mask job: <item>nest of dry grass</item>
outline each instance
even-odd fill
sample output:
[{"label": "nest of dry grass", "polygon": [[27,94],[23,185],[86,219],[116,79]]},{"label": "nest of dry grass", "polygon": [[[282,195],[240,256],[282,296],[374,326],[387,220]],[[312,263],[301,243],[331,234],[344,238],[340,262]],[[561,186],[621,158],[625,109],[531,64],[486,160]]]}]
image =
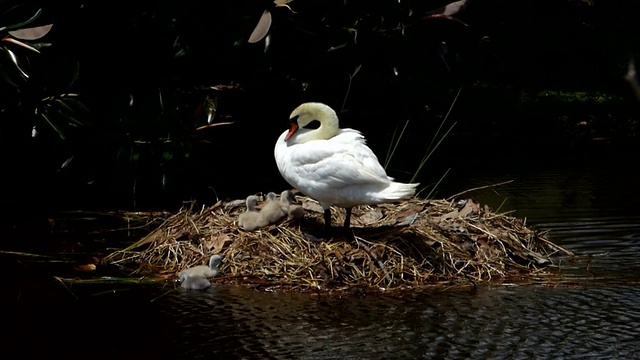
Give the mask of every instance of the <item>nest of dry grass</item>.
[{"label": "nest of dry grass", "polygon": [[[494,213],[470,199],[454,203],[444,200],[427,200],[415,199],[400,203],[353,208],[351,232],[321,240],[315,236],[323,227],[322,210],[316,201],[301,196],[305,217],[299,221],[289,220],[252,232],[239,229],[236,223],[239,214],[244,211],[243,200],[223,202],[196,211],[193,206],[170,217],[163,224],[137,243],[108,257],[109,262],[128,266],[132,273],[140,274],[177,273],[187,267],[205,263],[211,254],[218,253],[223,256],[222,274],[212,280],[218,282],[255,285],[268,288],[304,290],[397,289],[434,285],[461,285],[540,273],[553,262],[551,258],[557,252],[571,253],[546,239],[545,235],[527,226],[522,219]],[[332,211],[334,224],[342,223],[345,213],[335,207]]]}]

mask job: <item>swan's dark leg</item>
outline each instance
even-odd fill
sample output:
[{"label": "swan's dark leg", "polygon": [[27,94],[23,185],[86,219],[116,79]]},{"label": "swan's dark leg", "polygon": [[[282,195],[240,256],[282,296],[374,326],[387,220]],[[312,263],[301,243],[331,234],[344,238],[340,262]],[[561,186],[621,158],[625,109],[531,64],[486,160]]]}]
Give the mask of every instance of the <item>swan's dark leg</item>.
[{"label": "swan's dark leg", "polygon": [[352,208],[346,208],[346,214],[345,218],[344,227],[345,229],[349,229],[350,227],[350,219]]},{"label": "swan's dark leg", "polygon": [[325,228],[326,230],[330,230],[331,228],[331,214],[330,209],[325,209],[324,212],[324,216]]}]

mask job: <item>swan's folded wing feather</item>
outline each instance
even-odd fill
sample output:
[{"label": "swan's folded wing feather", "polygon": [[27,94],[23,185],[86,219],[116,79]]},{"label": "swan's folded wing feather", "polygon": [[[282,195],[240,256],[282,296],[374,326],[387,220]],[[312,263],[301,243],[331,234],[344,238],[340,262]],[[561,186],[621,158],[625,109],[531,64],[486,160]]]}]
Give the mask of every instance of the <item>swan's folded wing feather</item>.
[{"label": "swan's folded wing feather", "polygon": [[385,184],[389,180],[374,154],[368,147],[340,142],[323,143],[319,142],[304,144],[290,154],[291,166],[298,173],[299,178],[312,183],[317,180],[319,185],[324,187],[337,188],[354,185],[369,184]]}]

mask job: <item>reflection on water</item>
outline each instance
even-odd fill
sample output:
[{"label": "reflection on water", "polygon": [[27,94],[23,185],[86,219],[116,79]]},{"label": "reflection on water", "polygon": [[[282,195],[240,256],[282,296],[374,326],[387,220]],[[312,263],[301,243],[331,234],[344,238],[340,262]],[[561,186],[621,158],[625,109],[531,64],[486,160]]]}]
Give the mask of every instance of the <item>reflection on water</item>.
[{"label": "reflection on water", "polygon": [[577,253],[591,255],[575,263],[559,262],[571,276],[587,277],[597,281],[607,280],[636,279],[640,276],[640,195],[637,187],[640,182],[640,166],[621,166],[609,159],[596,159],[583,164],[564,160],[545,162],[534,161],[523,166],[504,169],[488,168],[483,171],[471,170],[463,180],[458,182],[449,190],[453,193],[477,186],[493,184],[513,180],[510,184],[472,192],[468,195],[500,212],[511,212],[515,216],[527,219],[528,223],[548,232],[551,239]]},{"label": "reflection on water", "polygon": [[529,223],[549,232],[551,239],[581,254],[576,260],[558,259],[559,269],[566,277],[549,286],[533,285],[511,286],[481,286],[471,292],[464,291],[432,292],[418,291],[399,295],[320,297],[306,294],[266,293],[244,288],[215,285],[205,292],[188,292],[176,289],[174,283],[159,285],[89,285],[66,288],[51,278],[61,269],[43,270],[37,261],[3,256],[0,269],[7,275],[0,299],[7,336],[2,337],[0,352],[27,358],[169,358],[325,359],[450,358],[569,358],[637,358],[640,354],[638,339],[640,331],[640,193],[635,189],[640,179],[640,170],[632,167],[619,169],[603,163],[587,166],[531,166],[515,171],[470,172],[450,185],[449,194],[472,187],[514,179],[512,184],[471,193],[473,197],[499,211],[515,210],[518,217],[526,217]]},{"label": "reflection on water", "polygon": [[[208,354],[270,358],[413,358],[428,357],[479,358],[576,358],[582,356],[614,357],[639,355],[636,339],[640,332],[640,309],[636,306],[640,298],[640,288],[631,286],[564,289],[528,286],[522,287],[503,287],[480,287],[476,293],[428,293],[420,292],[399,296],[351,297],[325,299],[296,294],[271,294],[242,289],[217,288],[208,293],[190,294],[173,294],[165,298],[164,315],[175,320],[175,327],[166,331],[173,341],[171,348],[182,354],[194,356]],[[616,304],[602,309],[602,304]]]},{"label": "reflection on water", "polygon": [[94,296],[88,295],[77,300],[55,301],[53,305],[41,301],[40,306],[14,308],[8,324],[11,331],[3,339],[3,352],[10,351],[29,358],[248,358],[270,359],[293,358],[299,359],[368,358],[570,358],[633,358],[640,355],[636,340],[640,334],[640,287],[631,285],[611,286],[588,286],[553,288],[538,286],[483,286],[472,292],[415,292],[401,295],[318,297],[301,294],[276,294],[235,287],[215,286],[205,292],[188,292],[177,290],[165,293],[166,289],[154,288]]}]

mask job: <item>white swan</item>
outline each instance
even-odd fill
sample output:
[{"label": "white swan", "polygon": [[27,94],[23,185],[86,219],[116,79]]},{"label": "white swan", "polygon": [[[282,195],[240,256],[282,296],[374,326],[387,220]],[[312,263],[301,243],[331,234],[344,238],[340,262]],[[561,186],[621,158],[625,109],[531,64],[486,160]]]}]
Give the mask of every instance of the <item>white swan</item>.
[{"label": "white swan", "polygon": [[283,207],[280,201],[278,201],[274,192],[269,192],[267,195],[266,201],[261,210],[260,211],[260,215],[270,224],[274,224],[287,215],[286,211]]},{"label": "white swan", "polygon": [[[325,228],[331,228],[331,220],[330,205],[346,208],[345,229],[350,227],[351,207],[359,205],[384,203],[409,198],[415,194],[417,183],[410,184],[395,182],[388,176],[373,152],[366,144],[363,135],[357,130],[347,128],[339,129],[339,121],[336,112],[325,104],[312,102],[300,105],[290,114],[290,128],[281,134],[275,146],[274,155],[280,173],[289,184],[308,196],[318,201],[324,210]],[[320,127],[314,127],[318,122]]]},{"label": "white swan", "polygon": [[246,211],[240,214],[238,218],[238,226],[245,230],[249,231],[253,231],[266,226],[270,224],[260,213],[256,208],[258,197],[254,195],[251,195],[246,198]]},{"label": "white swan", "polygon": [[182,274],[180,277],[181,287],[188,290],[203,290],[209,288],[211,285],[210,281],[206,277],[199,275],[194,275],[190,276],[186,274]]},{"label": "white swan", "polygon": [[192,277],[200,276],[206,278],[210,278],[216,276],[219,272],[219,266],[222,261],[221,255],[215,254],[210,257],[208,265],[200,265],[183,270],[178,274],[181,280],[183,276]]}]

